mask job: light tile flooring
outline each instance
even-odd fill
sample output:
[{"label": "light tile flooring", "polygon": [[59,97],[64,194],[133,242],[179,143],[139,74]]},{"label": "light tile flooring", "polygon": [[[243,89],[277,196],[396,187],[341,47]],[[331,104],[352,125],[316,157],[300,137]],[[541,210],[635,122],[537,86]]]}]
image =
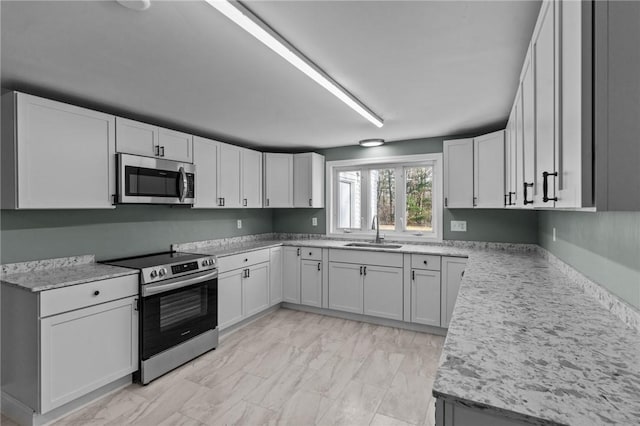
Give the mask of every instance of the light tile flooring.
[{"label": "light tile flooring", "polygon": [[431,390],[444,337],[285,309],[279,309],[224,338],[218,348],[145,386],[133,384],[86,407],[57,422],[56,425],[231,425],[357,425],[434,425],[434,407]]}]

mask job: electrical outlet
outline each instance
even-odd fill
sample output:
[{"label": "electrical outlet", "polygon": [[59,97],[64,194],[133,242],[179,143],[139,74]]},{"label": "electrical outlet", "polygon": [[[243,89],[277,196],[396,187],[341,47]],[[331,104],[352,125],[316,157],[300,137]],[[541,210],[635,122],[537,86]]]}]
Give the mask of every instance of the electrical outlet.
[{"label": "electrical outlet", "polygon": [[465,221],[451,221],[450,224],[452,233],[453,232],[466,232],[467,228],[467,222]]},{"label": "electrical outlet", "polygon": [[312,226],[317,227],[315,226],[319,226],[318,225],[317,217],[313,217],[312,220]]},{"label": "electrical outlet", "polygon": [[237,220],[237,229],[241,229],[242,227],[242,220],[238,219],[240,220]]},{"label": "electrical outlet", "polygon": [[552,239],[554,243],[556,240],[556,229],[557,228],[553,227],[552,232]]}]

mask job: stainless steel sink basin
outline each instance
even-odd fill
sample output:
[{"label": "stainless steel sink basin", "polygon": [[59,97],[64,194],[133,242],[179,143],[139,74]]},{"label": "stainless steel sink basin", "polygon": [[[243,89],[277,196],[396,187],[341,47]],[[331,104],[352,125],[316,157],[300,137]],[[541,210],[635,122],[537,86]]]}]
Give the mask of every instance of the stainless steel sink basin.
[{"label": "stainless steel sink basin", "polygon": [[344,246],[351,247],[376,248],[380,248],[395,249],[402,247],[402,245],[393,244],[379,243],[349,243]]}]

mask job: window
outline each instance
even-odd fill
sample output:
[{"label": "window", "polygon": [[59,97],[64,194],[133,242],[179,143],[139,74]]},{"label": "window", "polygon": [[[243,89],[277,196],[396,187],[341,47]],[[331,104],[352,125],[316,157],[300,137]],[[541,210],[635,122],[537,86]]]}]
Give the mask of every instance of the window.
[{"label": "window", "polygon": [[367,235],[375,233],[373,223],[377,217],[381,234],[389,238],[432,240],[442,240],[441,224],[442,172],[441,173],[442,154],[421,155],[376,159],[336,161],[327,163],[327,187],[329,191],[328,233],[335,235]]}]

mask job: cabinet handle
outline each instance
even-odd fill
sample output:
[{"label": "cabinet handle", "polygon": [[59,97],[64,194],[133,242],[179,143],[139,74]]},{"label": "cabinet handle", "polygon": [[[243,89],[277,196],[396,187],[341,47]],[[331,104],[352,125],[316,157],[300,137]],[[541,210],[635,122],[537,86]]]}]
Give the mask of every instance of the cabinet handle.
[{"label": "cabinet handle", "polygon": [[297,256],[300,256],[301,254],[301,250],[299,247],[297,250]]},{"label": "cabinet handle", "polygon": [[360,266],[360,275],[363,275],[363,266]]},{"label": "cabinet handle", "polygon": [[412,280],[415,280],[415,270],[412,270]]},{"label": "cabinet handle", "polygon": [[509,205],[508,200],[509,195],[508,194],[504,194],[504,206],[508,206]]},{"label": "cabinet handle", "polygon": [[316,270],[320,271],[321,269],[321,263],[319,262],[317,267],[318,269]]},{"label": "cabinet handle", "polygon": [[101,293],[99,292],[101,291],[98,290],[94,291],[93,295],[96,296],[97,296]]},{"label": "cabinet handle", "polygon": [[135,311],[139,311],[140,309],[140,303],[138,298],[134,299],[134,309]]},{"label": "cabinet handle", "polygon": [[558,176],[558,172],[549,173],[547,172],[543,172],[543,202],[554,201],[558,201],[558,197],[549,198],[548,195],[548,177],[551,176]]},{"label": "cabinet handle", "polygon": [[310,197],[309,201],[309,205],[311,208],[312,204],[312,200]]},{"label": "cabinet handle", "polygon": [[247,200],[245,197],[243,200],[243,206],[246,207],[247,205]]},{"label": "cabinet handle", "polygon": [[464,271],[465,273],[464,269],[461,274],[462,278],[464,275]]},{"label": "cabinet handle", "polygon": [[269,206],[269,200],[267,197],[266,202],[266,206]]},{"label": "cabinet handle", "polygon": [[165,156],[165,148],[166,147],[162,146],[160,148],[160,156],[163,157]]},{"label": "cabinet handle", "polygon": [[477,197],[473,197],[473,207],[477,206]]},{"label": "cabinet handle", "polygon": [[524,191],[523,203],[525,206],[529,204],[533,204],[535,202],[532,200],[528,200],[528,188],[533,187],[534,185],[534,183],[527,183],[525,182],[523,183]]},{"label": "cabinet handle", "polygon": [[218,197],[218,205],[221,206],[223,205],[221,196],[219,199]]},{"label": "cabinet handle", "polygon": [[226,200],[223,196],[222,201],[222,206],[225,206],[225,202]]},{"label": "cabinet handle", "polygon": [[448,197],[445,197],[444,202],[445,207],[449,206],[448,205]]},{"label": "cabinet handle", "polygon": [[160,148],[157,144],[154,148],[155,148],[155,154],[156,156],[160,156]]},{"label": "cabinet handle", "polygon": [[247,272],[247,277],[250,277],[250,270],[248,267]]},{"label": "cabinet handle", "polygon": [[366,276],[367,267],[365,265],[364,268],[364,275]]},{"label": "cabinet handle", "polygon": [[249,260],[246,258],[245,257],[244,262],[247,262]]},{"label": "cabinet handle", "polygon": [[517,194],[514,192],[510,192],[508,193],[509,197],[509,205],[513,205],[516,203],[513,203],[512,198],[512,196],[514,196]]},{"label": "cabinet handle", "polygon": [[423,263],[425,265],[429,264],[428,263],[427,260],[424,260]]}]

